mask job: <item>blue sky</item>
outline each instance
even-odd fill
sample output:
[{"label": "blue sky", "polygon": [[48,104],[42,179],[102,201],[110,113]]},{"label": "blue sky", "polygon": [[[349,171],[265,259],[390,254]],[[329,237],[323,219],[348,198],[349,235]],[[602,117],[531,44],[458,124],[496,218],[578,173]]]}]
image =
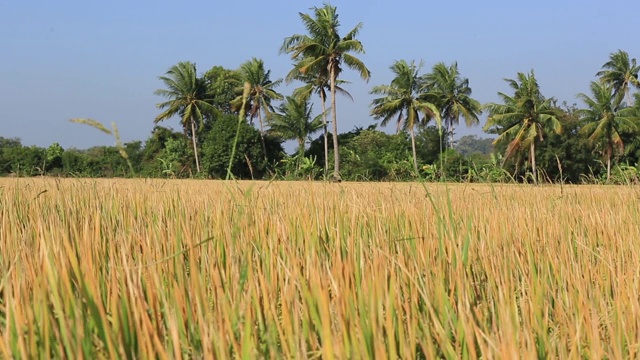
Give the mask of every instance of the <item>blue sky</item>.
[{"label": "blue sky", "polygon": [[[106,123],[116,121],[124,141],[145,140],[150,134],[154,118],[159,112],[154,105],[163,100],[152,93],[163,84],[157,78],[178,61],[195,61],[200,73],[216,65],[235,68],[252,57],[262,57],[275,78],[284,77],[290,68],[289,57],[277,54],[283,39],[295,33],[305,33],[297,12],[309,12],[309,8],[322,5],[322,1],[297,1],[289,0],[228,2],[204,1],[58,1],[0,0],[0,136],[21,138],[24,144],[46,146],[57,141],[64,147],[86,148],[95,145],[113,145],[112,139],[94,129],[68,122],[72,117],[90,117]],[[360,38],[367,52],[361,58],[373,72],[369,83],[360,80],[354,72],[344,71],[343,78],[352,82],[347,88],[355,99],[338,98],[339,131],[348,131],[357,126],[365,127],[375,122],[369,115],[370,87],[391,81],[389,67],[396,59],[424,60],[426,72],[435,63],[457,61],[462,74],[469,78],[474,96],[483,103],[497,100],[496,91],[508,91],[503,79],[534,68],[544,95],[574,104],[576,93],[588,91],[589,83],[611,52],[622,49],[634,57],[640,56],[634,18],[640,11],[640,1],[613,1],[571,0],[527,2],[515,1],[372,1],[334,0],[332,4],[338,6],[343,34],[361,21],[364,25]],[[482,134],[480,126],[472,129],[458,128],[457,135]],[[294,85],[278,88],[284,95],[292,92]],[[165,125],[179,129],[178,121],[167,121]],[[391,132],[396,129],[391,125],[384,130]]]}]

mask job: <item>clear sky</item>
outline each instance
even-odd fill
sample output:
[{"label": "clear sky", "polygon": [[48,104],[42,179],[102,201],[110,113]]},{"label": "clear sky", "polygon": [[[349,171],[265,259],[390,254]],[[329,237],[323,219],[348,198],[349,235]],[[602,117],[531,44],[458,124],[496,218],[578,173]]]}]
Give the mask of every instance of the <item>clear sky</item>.
[{"label": "clear sky", "polygon": [[[233,69],[252,57],[261,57],[275,78],[284,77],[290,68],[290,58],[277,52],[284,38],[304,31],[298,13],[323,5],[321,1],[272,0],[218,1],[115,0],[111,1],[61,0],[56,1],[0,0],[0,136],[21,138],[24,144],[46,146],[57,141],[64,147],[86,148],[95,145],[113,145],[113,139],[93,129],[68,122],[72,117],[90,117],[106,123],[116,121],[124,141],[147,139],[153,127],[153,119],[159,112],[154,105],[163,100],[152,93],[163,85],[157,78],[178,61],[194,61],[201,74],[216,64]],[[534,69],[545,96],[574,103],[576,93],[588,91],[589,83],[611,52],[622,49],[634,57],[640,56],[636,18],[640,10],[640,2],[633,0],[482,1],[332,0],[338,8],[344,34],[359,22],[364,24],[360,37],[367,52],[360,57],[372,71],[372,79],[367,84],[351,71],[344,71],[343,78],[352,82],[347,88],[355,99],[338,98],[339,131],[348,131],[357,126],[366,127],[375,121],[369,117],[370,87],[391,81],[389,66],[396,60],[425,60],[425,72],[435,63],[457,61],[462,74],[469,78],[474,96],[482,103],[497,100],[496,91],[509,91],[502,79]],[[457,128],[458,135],[482,134],[480,126],[474,129]],[[164,124],[179,130],[178,121],[171,120]],[[278,88],[284,94],[290,93],[295,85]],[[395,131],[390,124],[386,131]]]}]

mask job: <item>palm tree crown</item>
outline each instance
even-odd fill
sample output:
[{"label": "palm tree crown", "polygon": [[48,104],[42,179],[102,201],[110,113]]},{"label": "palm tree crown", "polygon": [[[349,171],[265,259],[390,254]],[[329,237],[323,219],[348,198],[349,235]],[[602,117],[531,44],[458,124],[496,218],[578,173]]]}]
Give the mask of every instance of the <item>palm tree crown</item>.
[{"label": "palm tree crown", "polygon": [[[438,125],[440,125],[440,117],[438,108],[432,103],[421,99],[420,91],[423,87],[419,73],[423,64],[416,65],[413,61],[409,64],[404,60],[396,61],[390,68],[395,76],[389,85],[376,86],[371,90],[371,94],[383,96],[373,100],[371,114],[378,119],[382,119],[381,124],[385,127],[391,120],[395,119],[397,126],[397,130],[403,129],[409,131],[411,137],[414,167],[416,171],[418,170],[415,144],[414,129],[416,125],[434,118],[438,121]],[[420,118],[420,114],[423,114],[423,118]]]},{"label": "palm tree crown", "polygon": [[481,112],[481,104],[470,96],[472,91],[469,85],[469,80],[461,76],[459,72],[457,63],[454,62],[450,67],[441,62],[434,65],[431,73],[424,76],[424,96],[426,100],[435,104],[440,110],[441,117],[445,123],[449,137],[449,143],[453,145],[453,129],[454,125],[458,125],[460,117],[463,117],[467,126],[477,125],[479,121],[478,117]]},{"label": "palm tree crown", "polygon": [[620,99],[616,102],[620,103],[625,94],[629,103],[632,101],[629,95],[630,85],[640,89],[639,73],[640,71],[640,66],[638,66],[635,58],[630,59],[628,53],[619,49],[618,51],[610,54],[610,59],[602,66],[602,70],[595,75],[600,77],[601,81],[611,84],[613,87],[613,92],[616,97]]},{"label": "palm tree crown", "polygon": [[238,86],[236,90],[239,95],[232,101],[235,109],[241,104],[243,87],[246,82],[250,84],[248,117],[252,121],[260,117],[263,111],[268,119],[273,111],[272,100],[280,100],[284,97],[274,89],[282,83],[281,79],[273,81],[270,79],[271,71],[266,69],[262,59],[254,58],[242,64],[238,71]]},{"label": "palm tree crown", "polygon": [[156,105],[159,109],[166,109],[154,119],[155,123],[171,118],[178,113],[181,118],[181,123],[184,129],[185,135],[191,134],[197,170],[199,173],[200,169],[197,146],[197,130],[202,125],[203,117],[217,112],[216,108],[210,104],[211,100],[206,82],[201,78],[197,77],[196,64],[189,62],[181,62],[171,67],[164,76],[158,77],[164,84],[167,89],[157,89],[154,94],[170,99]]}]

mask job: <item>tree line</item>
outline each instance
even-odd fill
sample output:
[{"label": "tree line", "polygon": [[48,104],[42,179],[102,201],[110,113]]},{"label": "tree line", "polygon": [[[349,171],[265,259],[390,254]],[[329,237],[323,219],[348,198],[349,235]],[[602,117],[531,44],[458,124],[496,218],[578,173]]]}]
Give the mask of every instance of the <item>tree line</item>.
[{"label": "tree line", "polygon": [[[590,94],[578,94],[577,98],[584,103],[583,109],[543,95],[533,70],[517,73],[515,79],[504,79],[511,91],[498,93],[500,101],[483,105],[473,98],[469,79],[462,76],[457,63],[436,63],[427,73],[423,73],[424,62],[398,60],[389,67],[394,77],[390,83],[373,86],[370,93],[377,96],[370,105],[374,125],[338,134],[338,96],[351,99],[343,72],[351,69],[367,82],[372,73],[357,56],[365,52],[364,45],[357,38],[364,24],[360,23],[343,35],[336,6],[325,4],[299,16],[307,32],[285,38],[279,51],[289,56],[293,65],[284,79],[273,79],[262,59],[252,58],[233,71],[216,65],[201,75],[193,62],[178,62],[159,78],[164,85],[154,93],[165,100],[157,104],[160,112],[153,121],[157,124],[148,140],[111,147],[95,147],[87,150],[63,149],[56,143],[46,149],[22,146],[18,139],[0,138],[0,174],[29,175],[184,177],[223,178],[228,164],[236,178],[326,179],[333,180],[406,180],[417,179],[458,181],[595,182],[603,181],[616,182],[635,180],[638,174],[636,167],[640,158],[640,100],[637,62],[622,50],[612,53],[591,83]],[[455,129],[463,119],[466,126],[479,125],[482,113],[488,115],[483,131],[496,136],[492,141],[471,136],[454,141]],[[180,118],[182,133],[157,125],[176,116]],[[295,83],[303,84],[286,96],[278,92],[279,85]],[[298,149],[291,155],[285,154],[282,145],[286,140],[296,140]],[[396,134],[388,134],[376,129],[395,122]],[[320,100],[320,110],[313,111],[313,99]]]}]

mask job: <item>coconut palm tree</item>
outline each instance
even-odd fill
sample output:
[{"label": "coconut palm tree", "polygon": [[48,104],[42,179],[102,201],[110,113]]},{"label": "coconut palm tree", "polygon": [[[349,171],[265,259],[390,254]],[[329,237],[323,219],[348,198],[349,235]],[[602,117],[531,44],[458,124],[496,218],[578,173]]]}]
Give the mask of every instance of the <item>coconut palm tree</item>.
[{"label": "coconut palm tree", "polygon": [[454,126],[459,124],[460,117],[464,118],[465,122],[468,127],[476,125],[479,123],[478,117],[481,113],[481,104],[471,97],[472,90],[469,86],[469,82],[467,78],[463,78],[459,72],[457,63],[455,62],[450,66],[446,66],[444,63],[440,62],[433,66],[431,73],[424,75],[424,99],[434,104],[440,109],[440,113],[449,137],[449,144],[453,145]]},{"label": "coconut palm tree", "polygon": [[356,38],[362,27],[362,22],[342,37],[339,34],[340,23],[338,17],[337,8],[326,3],[320,8],[314,7],[313,15],[298,13],[309,35],[298,34],[285,38],[280,53],[289,53],[296,62],[294,66],[303,74],[324,67],[328,71],[330,88],[334,151],[334,176],[339,178],[339,158],[336,95],[337,91],[336,86],[344,65],[359,72],[362,79],[366,80],[370,79],[370,72],[363,62],[351,53],[359,54],[364,53],[364,48],[361,42]]},{"label": "coconut palm tree", "polygon": [[305,99],[293,96],[288,96],[285,101],[278,108],[278,112],[274,114],[270,122],[270,132],[286,140],[296,140],[298,143],[298,151],[301,156],[304,156],[306,140],[314,133],[321,129],[323,125],[322,119],[324,114],[320,114],[313,118],[312,117],[313,106]]},{"label": "coconut palm tree", "polygon": [[631,105],[631,99],[629,91],[630,85],[640,89],[639,73],[640,71],[640,66],[638,66],[635,58],[630,59],[628,53],[619,49],[618,51],[610,54],[610,60],[603,65],[601,70],[595,75],[600,77],[601,81],[608,83],[613,85],[613,91],[615,96],[620,98],[616,103],[621,104],[621,99],[626,96],[627,103]]},{"label": "coconut palm tree", "polygon": [[483,106],[488,110],[489,114],[484,130],[498,131],[499,135],[493,144],[506,140],[510,141],[503,159],[503,164],[516,152],[529,148],[529,155],[534,183],[538,181],[535,157],[535,149],[536,143],[543,140],[545,132],[551,130],[558,134],[562,134],[562,125],[558,119],[559,115],[558,109],[554,106],[551,99],[545,99],[541,93],[538,83],[532,70],[529,74],[518,73],[517,80],[509,79],[504,79],[514,91],[513,97],[501,92],[497,93],[502,99],[502,104],[490,103]]},{"label": "coconut palm tree", "polygon": [[181,122],[186,136],[191,135],[197,172],[200,172],[200,166],[198,154],[197,139],[197,130],[202,125],[203,117],[209,115],[216,113],[217,109],[211,104],[212,99],[208,91],[207,85],[204,79],[197,77],[196,64],[189,62],[179,62],[168,70],[164,76],[158,77],[165,85],[166,89],[157,89],[154,94],[170,99],[156,105],[159,109],[167,109],[155,118],[154,123],[166,120],[177,114],[181,116]]},{"label": "coconut palm tree", "polygon": [[432,118],[435,118],[440,128],[441,124],[440,112],[436,105],[423,99],[420,91],[423,87],[419,73],[423,64],[416,65],[414,61],[409,64],[404,60],[398,60],[390,68],[395,76],[389,85],[385,85],[375,86],[370,93],[377,95],[382,95],[382,97],[374,99],[371,104],[373,107],[370,114],[377,119],[382,119],[381,125],[386,126],[391,120],[395,119],[397,126],[397,131],[403,129],[408,131],[411,138],[414,168],[417,174],[418,170],[414,130],[416,125],[426,122]]},{"label": "coconut palm tree", "polygon": [[[328,175],[328,135],[326,103],[327,97],[327,91],[330,91],[330,84],[328,70],[325,66],[319,67],[313,71],[308,71],[303,74],[297,66],[294,66],[285,79],[287,83],[297,80],[306,84],[294,90],[293,96],[303,99],[309,100],[312,94],[316,94],[320,97],[321,103],[323,123],[324,157],[324,173]],[[336,91],[352,100],[352,96],[345,90],[340,85],[344,84],[349,82],[338,79],[336,82]]]},{"label": "coconut palm tree", "polygon": [[620,108],[618,103],[621,99],[615,91],[616,86],[612,83],[592,82],[590,87],[592,98],[582,93],[577,96],[587,105],[587,108],[578,110],[577,113],[586,123],[579,133],[588,136],[590,143],[594,145],[598,144],[603,146],[603,154],[607,162],[607,180],[610,180],[612,157],[622,153],[624,150],[624,144],[621,135],[623,132],[634,133],[638,131],[638,117],[637,110],[632,107],[628,107]]},{"label": "coconut palm tree", "polygon": [[[282,95],[274,90],[278,86],[282,83],[281,79],[273,81],[270,78],[271,70],[265,70],[263,59],[252,58],[252,59],[242,64],[238,72],[238,82],[237,93],[242,94],[244,88],[244,84],[248,83],[250,87],[249,98],[246,106],[248,106],[247,113],[251,122],[256,118],[258,118],[263,149],[266,157],[266,147],[264,139],[264,125],[262,115],[263,111],[268,122],[273,111],[272,100],[279,100],[284,99]],[[240,95],[232,101],[232,109],[237,110],[242,104],[242,95]]]}]

